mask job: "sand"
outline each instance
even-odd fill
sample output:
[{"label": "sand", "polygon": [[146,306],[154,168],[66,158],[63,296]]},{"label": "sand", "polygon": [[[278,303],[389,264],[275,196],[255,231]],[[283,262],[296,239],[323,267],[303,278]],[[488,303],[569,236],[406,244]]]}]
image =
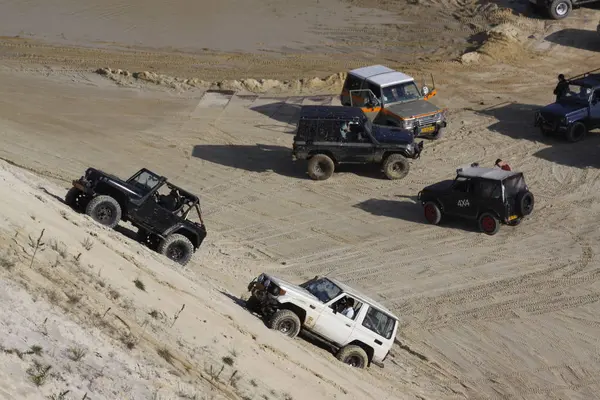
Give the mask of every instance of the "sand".
[{"label": "sand", "polygon": [[[407,7],[413,17],[446,13],[480,35],[469,56],[457,57],[467,48],[462,40],[421,60],[390,51],[350,57],[317,51],[276,56],[218,52],[219,44],[205,54],[185,54],[158,48],[176,45],[178,32],[143,45],[154,49],[74,46],[76,41],[113,40],[99,28],[78,31],[73,20],[64,23],[77,34],[70,43],[43,43],[40,39],[2,38],[0,77],[0,157],[13,164],[0,163],[0,203],[2,299],[7,305],[0,314],[4,350],[42,347],[41,355],[4,352],[0,392],[7,398],[40,398],[66,390],[73,400],[87,394],[93,399],[201,398],[338,399],[592,399],[598,397],[599,353],[598,223],[600,219],[598,134],[576,144],[543,138],[532,126],[532,111],[551,101],[556,73],[570,75],[597,68],[598,39],[595,29],[600,13],[584,8],[558,24],[504,11],[486,14],[481,5],[424,2]],[[422,158],[412,163],[410,175],[400,182],[385,181],[376,169],[345,167],[324,183],[308,180],[304,164],[290,162],[291,132],[300,104],[335,104],[345,68],[369,61],[402,67],[417,78],[433,72],[439,93],[434,102],[450,108],[450,131],[440,141],[426,142]],[[403,318],[398,341],[384,369],[353,370],[337,362],[331,353],[300,339],[289,341],[272,332],[241,306],[247,281],[264,270],[298,282],[318,274],[332,275],[374,296]],[[134,242],[126,225],[112,232],[73,212],[60,201],[70,184],[90,165],[124,177],[146,165],[200,196],[209,237],[191,264],[184,269]],[[423,186],[452,176],[456,167],[473,161],[490,166],[498,156],[523,172],[536,198],[536,212],[518,227],[503,227],[495,237],[484,236],[467,224],[426,225],[415,196]],[[34,359],[53,366],[46,383],[36,388],[27,372]],[[31,262],[30,235],[34,240],[43,228],[47,248]],[[126,17],[106,17],[117,27],[143,17],[123,8]],[[353,6],[381,8],[381,14],[397,12],[399,5],[357,2]],[[68,357],[80,346],[88,351],[78,362]],[[420,34],[434,46],[439,30]],[[239,93],[211,92],[206,89],[235,89]],[[19,5],[21,11],[34,8],[32,2]],[[136,278],[144,283],[145,292],[134,285]],[[57,6],[51,11],[57,15],[68,11]],[[52,30],[41,25],[38,36]],[[32,14],[12,12],[15,19]]]}]

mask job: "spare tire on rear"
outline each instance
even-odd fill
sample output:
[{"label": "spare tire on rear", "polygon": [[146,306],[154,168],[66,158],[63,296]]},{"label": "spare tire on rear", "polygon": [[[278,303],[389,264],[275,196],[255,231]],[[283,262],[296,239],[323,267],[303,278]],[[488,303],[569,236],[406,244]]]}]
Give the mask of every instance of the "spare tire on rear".
[{"label": "spare tire on rear", "polygon": [[534,195],[529,191],[524,191],[519,193],[516,199],[516,205],[518,214],[524,217],[530,215],[533,211],[535,200]]}]

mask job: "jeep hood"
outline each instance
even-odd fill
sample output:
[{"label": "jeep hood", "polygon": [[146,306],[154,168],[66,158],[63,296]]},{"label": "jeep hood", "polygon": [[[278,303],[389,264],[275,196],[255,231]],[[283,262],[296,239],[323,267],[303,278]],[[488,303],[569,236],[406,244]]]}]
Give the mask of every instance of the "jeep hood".
[{"label": "jeep hood", "polygon": [[90,173],[86,178],[92,181],[99,179],[102,176],[109,178],[112,182],[125,189],[137,196],[141,195],[136,191],[134,187],[125,181],[118,177],[114,175],[110,174],[98,169],[93,168],[89,168]]},{"label": "jeep hood", "polygon": [[428,101],[422,100],[421,99],[403,103],[394,104],[385,107],[387,110],[401,118],[410,118],[425,114],[441,111],[437,106]]},{"label": "jeep hood", "polygon": [[297,295],[308,297],[315,300],[319,301],[318,298],[305,289],[296,284],[290,282],[279,278],[273,277],[269,275],[266,275],[269,280],[288,292],[292,292]]},{"label": "jeep hood", "polygon": [[579,103],[574,102],[570,102],[560,101],[562,102],[554,103],[550,104],[542,108],[540,111],[543,115],[551,115],[555,116],[560,117],[566,116],[572,113],[586,108],[586,105]]},{"label": "jeep hood", "polygon": [[414,142],[414,136],[412,132],[401,128],[382,126],[373,125],[373,129],[372,133],[374,138],[380,143],[401,144],[409,144]]},{"label": "jeep hood", "polygon": [[453,182],[453,180],[445,180],[428,186],[423,189],[423,192],[442,192],[447,190],[452,186]]}]

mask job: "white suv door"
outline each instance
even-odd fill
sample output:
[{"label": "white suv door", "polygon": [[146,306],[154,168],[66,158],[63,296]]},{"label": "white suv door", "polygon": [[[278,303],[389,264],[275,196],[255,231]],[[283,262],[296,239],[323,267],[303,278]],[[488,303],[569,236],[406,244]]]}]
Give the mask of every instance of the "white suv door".
[{"label": "white suv door", "polygon": [[[331,341],[338,345],[342,345],[345,344],[352,334],[358,319],[358,315],[362,309],[357,312],[353,319],[351,319],[340,313],[335,313],[331,306],[342,298],[347,296],[347,293],[342,293],[327,303],[317,319],[312,329],[314,332]],[[358,302],[355,298],[355,303],[359,303]]]}]

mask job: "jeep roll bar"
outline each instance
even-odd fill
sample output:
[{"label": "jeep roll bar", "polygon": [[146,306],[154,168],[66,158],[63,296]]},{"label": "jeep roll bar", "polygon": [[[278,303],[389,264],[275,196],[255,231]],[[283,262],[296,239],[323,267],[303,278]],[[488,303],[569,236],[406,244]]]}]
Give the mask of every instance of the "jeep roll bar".
[{"label": "jeep roll bar", "polygon": [[592,70],[566,79],[567,82],[570,82],[576,79],[584,78],[594,72],[600,71],[600,67],[596,69]]}]

